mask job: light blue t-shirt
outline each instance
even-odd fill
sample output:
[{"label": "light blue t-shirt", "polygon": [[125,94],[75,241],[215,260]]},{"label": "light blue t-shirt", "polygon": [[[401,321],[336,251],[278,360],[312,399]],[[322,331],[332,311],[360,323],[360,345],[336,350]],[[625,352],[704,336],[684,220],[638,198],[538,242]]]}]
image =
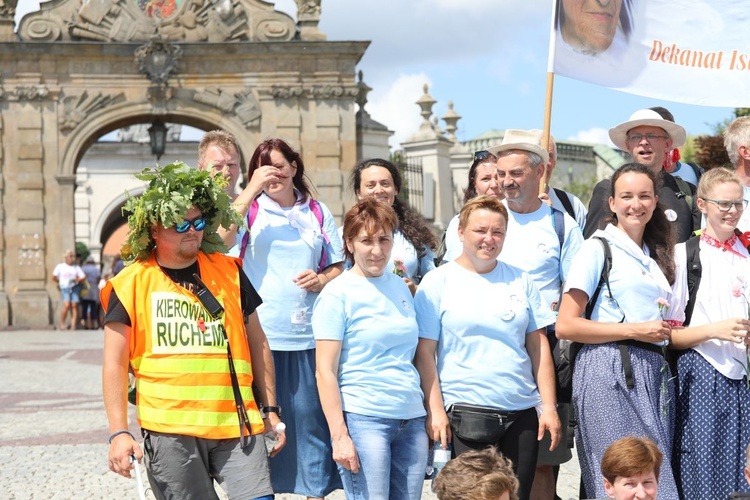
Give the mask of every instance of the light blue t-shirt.
[{"label": "light blue t-shirt", "polygon": [[[320,224],[312,211],[307,207],[302,209],[303,216],[310,218],[309,225],[315,232],[313,249],[301,237],[299,231],[292,226],[285,215],[267,211],[260,207],[250,232],[250,237],[243,260],[243,268],[264,302],[257,310],[259,318],[272,350],[285,351],[296,351],[314,348],[314,340],[309,320],[311,308],[318,294],[311,292],[304,293],[292,280],[301,272],[310,269],[317,271],[325,244],[331,258],[331,265],[342,261],[342,246],[332,214],[324,204],[320,203],[323,219],[323,228],[330,241],[328,245],[320,231]],[[292,332],[291,316],[295,301],[301,294],[305,295],[308,323],[306,332]],[[244,228],[237,231],[236,244],[240,245],[245,232]]]},{"label": "light blue t-shirt", "polygon": [[342,342],[338,368],[338,377],[343,411],[374,417],[396,419],[409,419],[424,416],[426,412],[424,407],[419,375],[413,363],[418,341],[418,329],[412,296],[406,284],[395,274],[386,271],[381,277],[367,278],[348,270],[324,288],[314,305],[312,323],[315,340],[334,340]]},{"label": "light blue t-shirt", "polygon": [[426,275],[414,297],[420,337],[438,341],[437,366],[444,403],[448,405],[461,402],[489,406],[507,411],[528,409],[541,402],[526,345],[526,335],[554,323],[554,316],[525,272],[501,262],[489,273],[479,274],[466,270],[455,262],[449,262]]},{"label": "light blue t-shirt", "polygon": [[[567,278],[571,262],[583,242],[582,232],[576,221],[567,214],[563,214],[565,234],[562,249],[556,232],[551,208],[542,202],[540,207],[535,211],[527,214],[518,213],[508,210],[509,217],[506,237],[501,254],[498,259],[527,272],[548,304],[559,302],[561,285]],[[503,204],[507,206],[507,200],[503,200]]]},{"label": "light blue t-shirt", "polygon": [[[671,288],[656,262],[640,248],[621,230],[610,224],[603,230],[599,230],[592,236],[601,236],[609,242],[612,255],[612,265],[609,277],[612,298],[610,298],[606,286],[603,286],[596,304],[592,311],[591,320],[595,321],[613,323],[619,322],[625,318],[625,322],[645,322],[669,317],[666,312],[661,313],[656,300],[662,298],[671,303]],[[601,242],[591,238],[584,242],[579,252],[573,260],[564,290],[577,289],[586,293],[588,297],[592,296],[599,282],[605,259]]]}]

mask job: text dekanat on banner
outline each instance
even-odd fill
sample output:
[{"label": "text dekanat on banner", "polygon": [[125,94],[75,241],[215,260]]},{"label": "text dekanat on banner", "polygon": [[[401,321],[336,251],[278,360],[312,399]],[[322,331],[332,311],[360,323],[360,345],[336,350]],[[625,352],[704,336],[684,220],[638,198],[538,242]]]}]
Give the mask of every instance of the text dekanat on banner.
[{"label": "text dekanat on banner", "polygon": [[750,105],[750,32],[750,9],[746,3],[735,0],[552,0],[555,7],[551,48],[553,54],[550,70],[557,74],[639,95],[693,104],[728,107],[745,107]]}]

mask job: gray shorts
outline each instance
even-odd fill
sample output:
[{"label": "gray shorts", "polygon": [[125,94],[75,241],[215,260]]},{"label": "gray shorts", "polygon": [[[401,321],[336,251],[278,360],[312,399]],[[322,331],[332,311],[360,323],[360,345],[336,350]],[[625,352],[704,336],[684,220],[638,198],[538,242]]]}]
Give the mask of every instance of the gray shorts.
[{"label": "gray shorts", "polygon": [[231,499],[252,499],[273,494],[270,478],[267,453],[262,435],[253,435],[245,449],[241,448],[239,439],[212,440],[187,436],[144,431],[144,441],[147,475],[151,486],[157,499],[172,500],[218,500],[214,487],[214,479]]},{"label": "gray shorts", "polygon": [[569,431],[568,427],[568,423],[571,406],[569,403],[560,403],[558,406],[558,413],[561,423],[561,437],[558,445],[551,453],[549,450],[551,439],[549,432],[546,432],[539,446],[537,465],[560,465],[572,459],[572,452],[567,444]]}]

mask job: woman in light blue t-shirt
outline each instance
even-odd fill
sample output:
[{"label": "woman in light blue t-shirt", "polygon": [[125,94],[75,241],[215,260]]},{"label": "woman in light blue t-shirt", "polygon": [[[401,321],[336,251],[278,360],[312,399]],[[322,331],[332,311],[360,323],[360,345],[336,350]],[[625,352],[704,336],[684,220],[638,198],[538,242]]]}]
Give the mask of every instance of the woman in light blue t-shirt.
[{"label": "woman in light blue t-shirt", "polygon": [[419,286],[415,299],[420,338],[415,363],[419,371],[428,409],[428,431],[435,442],[452,443],[455,457],[470,449],[480,450],[491,444],[512,461],[520,483],[519,498],[528,500],[535,473],[539,441],[547,430],[551,433],[552,449],[559,442],[561,425],[556,409],[554,370],[551,353],[546,334],[546,327],[554,322],[554,316],[527,274],[519,269],[497,260],[504,243],[508,217],[506,208],[495,197],[481,196],[469,201],[461,211],[458,231],[463,244],[463,254],[428,274]]},{"label": "woman in light blue t-shirt", "polygon": [[436,238],[419,213],[414,210],[403,200],[398,197],[402,189],[402,179],[398,168],[390,161],[376,158],[362,161],[353,170],[351,176],[351,186],[358,200],[371,196],[393,208],[398,218],[398,228],[394,230],[394,243],[387,269],[403,278],[413,293],[424,275],[435,268],[433,251],[437,245]]},{"label": "woman in light blue t-shirt", "polygon": [[316,345],[318,390],[332,438],[334,459],[338,464],[347,499],[420,500],[427,460],[428,438],[425,429],[425,412],[418,373],[412,362],[418,342],[418,329],[412,296],[406,284],[387,265],[394,242],[393,236],[398,223],[396,214],[390,207],[368,197],[349,211],[344,220],[345,251],[353,266],[323,290],[315,303],[312,322]]}]

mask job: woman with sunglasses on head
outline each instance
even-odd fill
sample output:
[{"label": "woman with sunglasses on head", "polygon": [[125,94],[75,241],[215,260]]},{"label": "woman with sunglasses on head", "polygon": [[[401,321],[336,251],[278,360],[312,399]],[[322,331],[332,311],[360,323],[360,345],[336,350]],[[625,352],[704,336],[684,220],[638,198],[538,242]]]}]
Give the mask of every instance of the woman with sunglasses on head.
[{"label": "woman with sunglasses on head", "polygon": [[406,283],[391,271],[389,259],[399,221],[392,207],[371,198],[366,198],[347,212],[344,221],[345,253],[353,265],[321,293],[314,306],[313,327],[316,341],[318,389],[333,440],[333,456],[338,464],[347,500],[420,500],[427,460],[428,440],[425,430],[425,411],[418,373],[412,362],[418,341],[418,329],[412,296]]},{"label": "woman with sunglasses on head", "polygon": [[402,188],[402,179],[399,170],[392,162],[382,159],[370,159],[360,162],[353,170],[351,176],[351,185],[358,201],[371,196],[393,208],[397,215],[399,224],[394,234],[394,246],[388,266],[389,270],[402,277],[413,293],[423,276],[434,268],[434,250],[437,244],[435,237],[421,216],[398,196]]},{"label": "woman with sunglasses on head", "polygon": [[554,315],[527,273],[498,260],[506,237],[508,211],[500,201],[491,196],[479,196],[469,201],[461,210],[458,233],[463,245],[462,255],[426,275],[414,298],[420,337],[415,362],[419,371],[428,413],[427,433],[446,450],[450,443],[456,456],[470,449],[480,450],[492,445],[511,461],[520,483],[519,498],[529,500],[536,469],[539,442],[546,431],[550,432],[553,449],[560,438],[560,421],[557,414],[553,362],[545,328],[555,322]]},{"label": "woman with sunglasses on head", "polygon": [[[497,157],[486,150],[474,152],[474,160],[468,172],[468,180],[467,187],[464,191],[463,205],[476,196],[485,195],[493,196],[499,200],[503,199],[502,187],[497,172]],[[458,236],[459,215],[456,215],[450,222],[444,234],[443,248],[445,252],[441,258],[442,263],[452,261],[461,254],[463,246]]]},{"label": "woman with sunglasses on head", "polygon": [[319,292],[343,270],[342,246],[333,217],[324,204],[312,198],[301,156],[281,139],[267,139],[257,147],[249,163],[248,185],[235,201],[234,206],[246,219],[247,229],[243,228],[238,231],[234,242],[238,247],[245,271],[263,299],[257,313],[273,353],[276,372],[276,389],[279,406],[265,411],[282,411],[286,425],[287,446],[270,461],[272,481],[275,493],[293,493],[313,498],[322,498],[341,486],[331,455],[330,437],[317,393],[315,377],[315,344],[310,323],[310,311]]},{"label": "woman with sunglasses on head", "polygon": [[[583,344],[575,359],[573,378],[573,406],[577,424],[576,443],[586,498],[597,498],[607,496],[599,466],[606,449],[613,441],[628,435],[646,436],[656,442],[666,458],[660,470],[659,498],[672,500],[678,498],[671,462],[674,413],[674,393],[673,382],[664,355],[672,331],[666,316],[674,274],[674,235],[657,195],[659,186],[654,173],[644,165],[629,162],[613,173],[609,199],[610,223],[584,243],[571,264],[556,324],[556,336]],[[608,261],[605,247],[611,254],[608,282],[597,292],[598,284]],[[589,305],[590,299],[598,294],[596,301]]]},{"label": "woman with sunglasses on head", "polygon": [[[746,245],[734,231],[747,205],[740,180],[734,172],[723,168],[713,168],[702,176],[697,190],[697,204],[706,221],[700,237],[678,244],[675,250],[676,280],[673,289],[675,297],[673,306],[675,319],[686,323],[687,328],[673,331],[672,339],[673,347],[686,350],[680,353],[677,364],[678,387],[674,461],[682,498],[727,498],[732,491],[750,492],[743,474],[745,462],[744,446],[750,442],[750,389],[747,382],[747,355],[750,303],[750,258]],[[689,282],[696,259],[692,257],[696,251],[702,274],[692,304],[688,305],[691,294]]]}]

